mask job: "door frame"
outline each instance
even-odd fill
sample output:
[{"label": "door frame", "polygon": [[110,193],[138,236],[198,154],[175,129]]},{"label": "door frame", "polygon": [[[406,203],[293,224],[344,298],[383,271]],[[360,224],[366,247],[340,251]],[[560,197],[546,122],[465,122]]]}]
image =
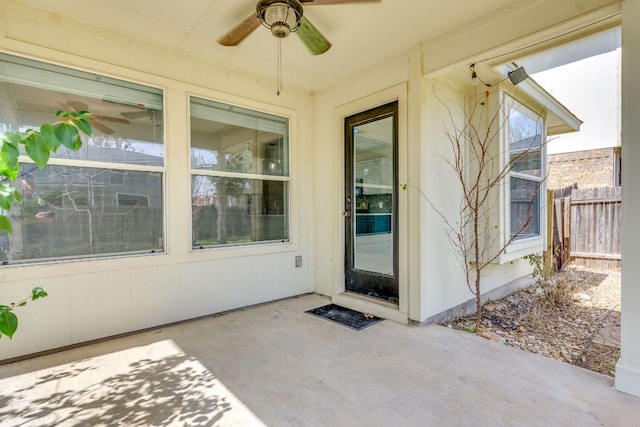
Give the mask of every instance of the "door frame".
[{"label": "door frame", "polygon": [[[411,268],[408,234],[409,200],[407,191],[398,191],[398,280],[399,304],[392,306],[383,302],[370,301],[368,297],[361,297],[354,293],[345,293],[344,274],[345,269],[344,238],[345,233],[343,213],[344,209],[344,167],[345,163],[344,152],[344,121],[346,117],[396,101],[398,102],[398,184],[409,182],[408,167],[408,84],[404,82],[372,94],[344,104],[334,109],[332,123],[334,127],[336,160],[335,171],[339,176],[339,191],[336,191],[333,199],[335,232],[332,245],[336,260],[333,264],[333,287],[332,300],[337,304],[356,310],[370,313],[402,323],[408,323],[410,301],[414,301],[419,312],[420,301],[418,297],[420,288],[419,269]],[[414,286],[409,286],[410,276],[413,280]],[[416,249],[420,249],[416,240]],[[419,255],[414,251],[413,257]],[[419,212],[413,212],[418,217]],[[411,298],[411,293],[416,295]]]},{"label": "door frame", "polygon": [[[398,264],[398,187],[398,102],[394,101],[353,115],[345,118],[343,126],[344,130],[344,190],[345,200],[344,227],[345,231],[343,240],[345,247],[344,273],[345,289],[352,280],[353,285],[362,287],[365,282],[371,283],[371,287],[365,286],[372,290],[376,287],[378,292],[384,291],[388,295],[380,295],[396,299],[399,295]],[[357,208],[355,204],[358,194],[351,191],[355,186],[357,164],[355,156],[356,143],[355,128],[391,117],[393,126],[391,147],[392,169],[391,178],[392,186],[391,217],[392,257],[392,276],[376,272],[359,269],[354,266],[357,244]],[[365,295],[365,294],[352,289],[345,290]],[[378,302],[386,300],[379,298]]]}]

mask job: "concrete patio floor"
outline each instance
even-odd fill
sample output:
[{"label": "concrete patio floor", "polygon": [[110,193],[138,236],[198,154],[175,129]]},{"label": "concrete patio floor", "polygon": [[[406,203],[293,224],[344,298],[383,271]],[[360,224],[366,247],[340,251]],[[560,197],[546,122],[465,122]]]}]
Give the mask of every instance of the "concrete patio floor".
[{"label": "concrete patio floor", "polygon": [[229,425],[310,426],[494,426],[505,425],[560,426],[636,426],[640,417],[640,398],[612,390],[612,378],[440,326],[406,326],[386,320],[359,332],[303,312],[330,302],[325,296],[307,295],[60,352],[0,366],[0,425],[5,426],[92,426]]}]

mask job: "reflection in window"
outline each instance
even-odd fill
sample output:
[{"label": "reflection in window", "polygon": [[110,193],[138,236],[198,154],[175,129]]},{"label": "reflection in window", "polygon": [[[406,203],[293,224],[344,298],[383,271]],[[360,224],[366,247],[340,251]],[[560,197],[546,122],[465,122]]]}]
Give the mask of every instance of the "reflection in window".
[{"label": "reflection in window", "polygon": [[195,98],[191,99],[192,235],[193,248],[202,248],[210,246],[288,240],[288,190],[289,186],[288,119],[221,103]]},{"label": "reflection in window", "polygon": [[540,236],[541,215],[540,206],[540,197],[543,178],[543,130],[544,123],[542,118],[514,101],[514,105],[510,108],[508,120],[508,136],[510,167],[510,191],[509,196],[510,202],[510,227],[509,236],[518,239]]},{"label": "reflection in window", "polygon": [[125,186],[145,194],[136,196],[121,194],[108,184],[112,174],[122,175],[107,169],[54,166],[47,166],[42,172],[33,164],[21,164],[23,172],[15,184],[23,197],[23,202],[13,208],[10,215],[13,226],[13,233],[0,239],[1,256],[3,261],[22,261],[76,257],[156,250],[162,249],[159,243],[162,235],[162,173],[131,171],[126,175]]},{"label": "reflection in window", "polygon": [[192,98],[191,105],[191,169],[231,172],[288,176],[288,119],[238,107],[207,100]]},{"label": "reflection in window", "polygon": [[510,210],[511,222],[510,226],[513,233],[519,232],[518,238],[534,237],[540,235],[540,222],[539,189],[540,183],[535,181],[512,177],[510,181]]},{"label": "reflection in window", "polygon": [[163,99],[161,90],[108,77],[0,53],[0,132],[39,128],[42,123],[55,121],[58,110],[74,111],[89,110],[92,114],[93,136],[84,138],[81,150],[74,152],[61,147],[53,154],[57,164],[40,171],[26,157],[15,183],[25,201],[8,212],[13,228],[12,235],[0,234],[0,258],[7,263],[112,255],[163,250],[162,184],[164,168],[162,109]]},{"label": "reflection in window", "polygon": [[286,208],[287,183],[280,181],[270,181],[202,176],[192,176],[192,187],[193,244],[196,248],[224,244],[239,244],[264,241],[284,241],[288,239]]}]

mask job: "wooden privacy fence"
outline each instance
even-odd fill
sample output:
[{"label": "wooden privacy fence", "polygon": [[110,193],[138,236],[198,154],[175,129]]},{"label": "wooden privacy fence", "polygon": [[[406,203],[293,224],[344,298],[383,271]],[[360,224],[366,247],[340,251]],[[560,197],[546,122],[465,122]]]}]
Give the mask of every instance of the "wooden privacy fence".
[{"label": "wooden privacy fence", "polygon": [[553,213],[554,233],[554,251],[557,269],[566,263],[604,270],[619,270],[621,262],[620,239],[620,223],[621,187],[608,187],[591,189],[571,189],[571,196],[567,195],[568,189],[554,191]]}]

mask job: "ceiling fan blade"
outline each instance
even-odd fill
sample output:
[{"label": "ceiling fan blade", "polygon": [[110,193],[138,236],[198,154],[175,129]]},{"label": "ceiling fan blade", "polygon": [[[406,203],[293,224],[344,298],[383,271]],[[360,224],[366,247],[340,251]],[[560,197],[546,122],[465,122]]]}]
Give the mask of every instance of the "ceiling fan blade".
[{"label": "ceiling fan blade", "polygon": [[135,120],[136,119],[149,117],[153,116],[151,112],[147,110],[143,110],[141,111],[137,111],[121,112],[120,114],[127,119]]},{"label": "ceiling fan blade", "polygon": [[259,26],[260,26],[260,21],[255,13],[244,20],[239,24],[220,38],[218,39],[218,43],[224,46],[235,46],[239,44]]},{"label": "ceiling fan blade", "polygon": [[72,107],[75,111],[88,111],[88,106],[86,103],[75,101],[68,101],[67,104]]},{"label": "ceiling fan blade", "polygon": [[107,121],[112,122],[124,124],[130,124],[129,120],[123,118],[107,116],[97,115],[92,115],[93,118],[97,120],[103,121]]},{"label": "ceiling fan blade", "polygon": [[342,4],[366,3],[380,2],[382,0],[299,0],[301,4],[302,2],[305,6],[318,5]]},{"label": "ceiling fan blade", "polygon": [[104,125],[97,121],[92,119],[90,122],[93,128],[94,128],[107,135],[111,135],[112,134],[116,132],[112,129]]},{"label": "ceiling fan blade", "polygon": [[296,33],[311,52],[312,54],[317,55],[325,53],[331,46],[331,44],[310,22],[305,16],[302,16],[300,21],[299,28]]}]

